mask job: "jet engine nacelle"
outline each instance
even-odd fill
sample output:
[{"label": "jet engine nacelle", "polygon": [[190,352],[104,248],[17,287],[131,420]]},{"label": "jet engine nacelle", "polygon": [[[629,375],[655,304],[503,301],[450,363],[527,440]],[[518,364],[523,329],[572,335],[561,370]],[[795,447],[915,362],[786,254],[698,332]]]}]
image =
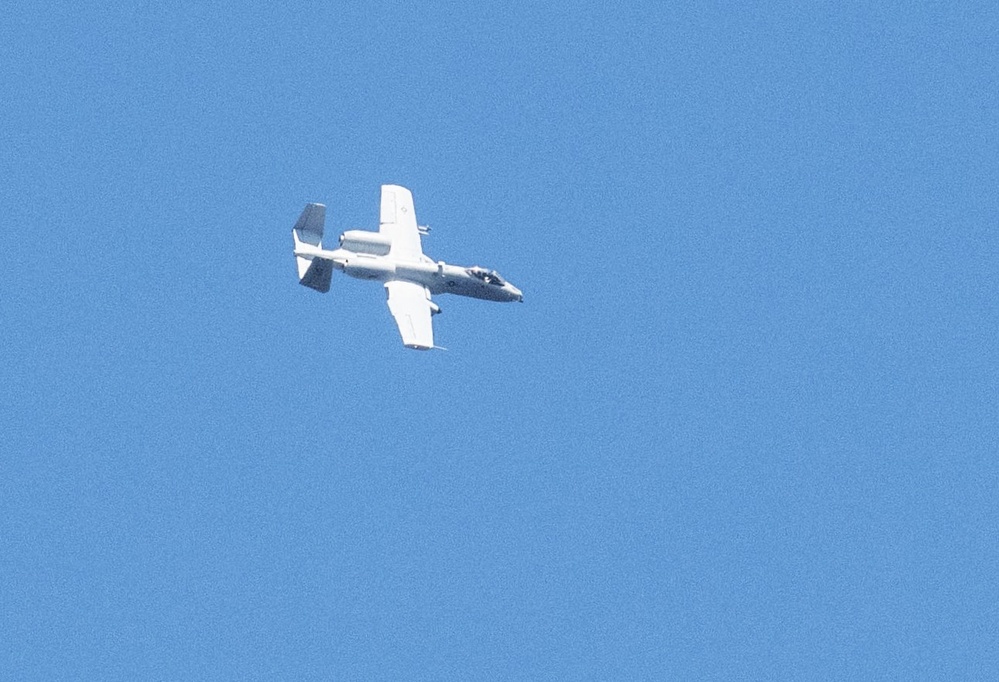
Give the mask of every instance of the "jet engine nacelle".
[{"label": "jet engine nacelle", "polygon": [[344,262],[343,271],[346,275],[361,279],[371,279],[386,280],[395,275],[395,265],[390,261],[380,258],[368,256],[360,256],[358,257],[351,257]]},{"label": "jet engine nacelle", "polygon": [[356,253],[368,254],[375,256],[383,256],[388,254],[391,248],[391,239],[380,233],[358,230],[349,230],[340,235],[339,242],[340,248]]}]

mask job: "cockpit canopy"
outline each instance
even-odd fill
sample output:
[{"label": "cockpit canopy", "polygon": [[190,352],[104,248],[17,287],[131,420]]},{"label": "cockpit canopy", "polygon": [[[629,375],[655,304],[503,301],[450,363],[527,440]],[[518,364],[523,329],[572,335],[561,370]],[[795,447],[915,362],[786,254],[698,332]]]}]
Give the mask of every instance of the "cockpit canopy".
[{"label": "cockpit canopy", "polygon": [[505,280],[494,270],[488,270],[478,266],[467,268],[467,272],[474,277],[483,281],[484,283],[501,287],[506,284]]}]

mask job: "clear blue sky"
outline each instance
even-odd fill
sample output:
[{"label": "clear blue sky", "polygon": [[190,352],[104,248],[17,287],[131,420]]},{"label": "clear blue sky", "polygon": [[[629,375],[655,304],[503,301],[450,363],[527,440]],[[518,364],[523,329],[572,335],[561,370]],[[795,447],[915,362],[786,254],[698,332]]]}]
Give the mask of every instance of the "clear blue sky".
[{"label": "clear blue sky", "polygon": [[[999,678],[999,480],[996,280],[999,273],[999,12],[994,3],[578,3],[23,3],[0,11],[0,650],[3,679],[384,679]],[[297,285],[289,231],[306,201],[327,203],[329,229],[375,228],[380,183],[411,187],[420,221],[435,228],[424,248],[436,259],[494,267],[525,291],[524,305],[441,297],[436,339],[449,353],[403,350],[380,287],[336,276],[328,296]]]}]

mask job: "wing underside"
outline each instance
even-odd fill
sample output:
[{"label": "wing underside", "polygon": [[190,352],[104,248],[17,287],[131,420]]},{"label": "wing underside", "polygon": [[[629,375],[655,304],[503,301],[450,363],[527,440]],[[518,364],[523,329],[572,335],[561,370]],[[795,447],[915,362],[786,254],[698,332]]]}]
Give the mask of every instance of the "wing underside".
[{"label": "wing underside", "polygon": [[390,281],[385,284],[388,306],[398,326],[404,345],[409,348],[427,350],[434,348],[433,336],[431,304],[429,291],[422,285],[411,282],[399,281]]},{"label": "wing underside", "polygon": [[398,258],[418,260],[422,254],[422,248],[412,194],[408,189],[395,185],[382,185],[381,190],[380,219],[380,231],[392,240],[391,254]]}]

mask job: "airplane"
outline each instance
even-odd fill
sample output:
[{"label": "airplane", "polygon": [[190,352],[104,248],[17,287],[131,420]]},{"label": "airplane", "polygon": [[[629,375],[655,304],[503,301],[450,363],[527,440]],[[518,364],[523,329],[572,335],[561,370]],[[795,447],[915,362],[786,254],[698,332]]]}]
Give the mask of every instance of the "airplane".
[{"label": "airplane", "polygon": [[431,295],[447,293],[500,302],[523,301],[523,293],[493,270],[477,266],[463,267],[434,261],[423,253],[421,239],[430,229],[417,224],[411,190],[397,185],[382,185],[381,192],[379,231],[349,230],[340,235],[338,248],[328,251],[322,244],[325,220],[325,204],[308,203],[292,230],[300,284],[322,293],[329,292],[332,272],[336,269],[351,277],[384,282],[388,307],[396,322],[405,348],[421,350],[435,349],[431,316],[442,312]]}]

